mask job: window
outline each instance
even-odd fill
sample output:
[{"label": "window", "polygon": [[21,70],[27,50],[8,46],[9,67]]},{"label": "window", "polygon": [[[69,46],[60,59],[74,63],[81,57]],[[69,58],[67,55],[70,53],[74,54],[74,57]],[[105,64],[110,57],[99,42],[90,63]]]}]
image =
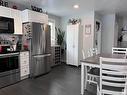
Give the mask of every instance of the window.
[{"label": "window", "polygon": [[51,45],[55,45],[55,20],[51,19],[49,19],[49,23],[51,30]]}]

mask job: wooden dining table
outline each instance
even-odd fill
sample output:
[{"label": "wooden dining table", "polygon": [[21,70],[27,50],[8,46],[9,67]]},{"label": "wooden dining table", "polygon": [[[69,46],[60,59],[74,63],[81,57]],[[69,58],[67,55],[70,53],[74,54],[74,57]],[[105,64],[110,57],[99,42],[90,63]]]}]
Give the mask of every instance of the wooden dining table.
[{"label": "wooden dining table", "polygon": [[100,68],[100,57],[111,58],[123,59],[127,60],[125,55],[121,54],[107,54],[101,53],[103,54],[94,55],[85,59],[80,60],[81,64],[81,95],[84,95],[84,90],[86,90],[87,82],[87,67],[93,67]]}]

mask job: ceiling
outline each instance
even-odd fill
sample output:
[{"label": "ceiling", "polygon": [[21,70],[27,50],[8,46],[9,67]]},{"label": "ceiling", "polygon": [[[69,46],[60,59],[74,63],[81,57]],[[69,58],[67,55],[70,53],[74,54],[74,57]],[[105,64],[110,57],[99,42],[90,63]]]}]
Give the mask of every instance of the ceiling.
[{"label": "ceiling", "polygon": [[[26,6],[30,6],[31,4],[34,5],[41,7],[46,10],[47,10],[47,12],[55,15],[62,16],[72,15],[76,14],[80,14],[84,12],[91,11],[95,10],[96,11],[100,13],[100,14],[111,13],[118,13],[122,15],[127,15],[127,0],[7,0],[10,1],[21,4]],[[80,8],[78,9],[74,9],[73,6],[75,4],[79,4]]]}]

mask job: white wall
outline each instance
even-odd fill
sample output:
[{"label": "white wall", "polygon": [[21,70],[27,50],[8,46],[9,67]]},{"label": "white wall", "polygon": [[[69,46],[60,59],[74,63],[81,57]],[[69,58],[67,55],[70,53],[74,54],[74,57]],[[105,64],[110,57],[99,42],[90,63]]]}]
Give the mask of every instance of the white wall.
[{"label": "white wall", "polygon": [[[90,48],[93,48],[93,42],[94,38],[93,40],[94,36],[93,38],[94,34],[94,11],[89,11],[91,12],[86,12],[82,14],[73,15],[73,16],[62,17],[62,29],[66,31],[68,23],[68,20],[72,18],[76,18],[81,19],[81,24],[83,27],[83,36],[82,34],[83,40],[83,47],[82,47],[85,51],[86,54],[87,52]],[[85,25],[88,25],[91,24],[91,34],[87,35],[89,34],[85,34]]]},{"label": "white wall", "polygon": [[123,18],[123,22],[122,26],[125,27],[123,26],[127,26],[127,16],[124,16]]},{"label": "white wall", "polygon": [[119,26],[117,19],[117,15],[115,18],[115,24],[114,37],[114,47],[117,47],[118,45],[118,38]]},{"label": "white wall", "polygon": [[[8,1],[9,4],[9,7],[13,8],[11,7],[14,5],[16,5],[17,6],[19,10],[30,9],[31,9],[30,6],[29,4],[29,6],[25,6],[20,4],[18,4],[14,2],[9,1],[10,0],[6,0],[4,1]],[[48,15],[50,19],[54,19],[55,21],[56,27],[61,28],[61,17],[50,14],[48,14]],[[42,9],[43,9],[43,8],[42,7]]]},{"label": "white wall", "polygon": [[114,35],[115,31],[114,33],[115,29],[115,14],[107,14],[109,15],[104,15],[102,18],[102,52],[105,53],[111,53],[112,52],[112,48],[114,45]]},{"label": "white wall", "polygon": [[[66,16],[62,17],[61,21],[62,29],[63,30],[65,31],[65,38],[64,38],[66,42],[66,38],[67,34],[66,35],[67,30],[68,20],[72,18],[78,18],[82,20],[83,20],[85,14],[76,14],[78,15],[74,15]],[[82,22],[81,20],[81,25],[83,25]]]},{"label": "white wall", "polygon": [[50,14],[48,14],[49,19],[51,19],[55,20],[55,25],[57,28],[61,28],[61,17]]},{"label": "white wall", "polygon": [[61,21],[62,27],[62,29],[66,31],[69,19],[74,18],[82,19],[81,20],[81,25],[82,23],[83,18],[86,13],[82,14],[79,14],[67,16],[62,17],[62,23]]},{"label": "white wall", "polygon": [[[62,29],[61,26],[61,17],[50,14],[48,16],[49,20],[53,20],[55,23],[55,27],[58,28]],[[54,30],[55,32],[52,34],[54,39],[52,41],[52,45],[53,45],[57,44],[56,39],[57,39],[56,36],[57,38],[57,33],[56,32],[54,28]]]},{"label": "white wall", "polygon": [[117,16],[116,20],[117,18],[118,28],[118,38],[121,34],[121,30],[123,26],[123,17],[119,16]]},{"label": "white wall", "polygon": [[[88,54],[89,49],[94,47],[94,17],[95,13],[93,12],[89,12],[91,13],[86,14],[83,19],[83,48],[85,52],[85,55],[87,58]],[[91,33],[90,34],[86,34],[85,31],[85,25],[91,25]]]},{"label": "white wall", "polygon": [[122,29],[124,28],[124,31],[127,27],[127,16],[119,16],[118,19],[118,25],[119,31],[118,32],[118,36],[119,38],[122,34],[123,36],[123,41],[118,43],[118,46],[121,47],[125,47],[126,49],[127,45],[127,42],[126,37],[127,39],[127,34],[126,33],[122,33]]}]

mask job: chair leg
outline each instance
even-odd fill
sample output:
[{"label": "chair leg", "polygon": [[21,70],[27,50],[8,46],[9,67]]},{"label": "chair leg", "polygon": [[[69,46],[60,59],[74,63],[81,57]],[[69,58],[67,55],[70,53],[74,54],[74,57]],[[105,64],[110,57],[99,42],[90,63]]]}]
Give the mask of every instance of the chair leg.
[{"label": "chair leg", "polygon": [[97,95],[99,95],[99,90],[97,86]]},{"label": "chair leg", "polygon": [[[88,76],[88,80],[91,80],[91,76]],[[90,84],[92,82],[89,81],[88,83]]]},{"label": "chair leg", "polygon": [[94,81],[94,77],[92,76],[91,80]]}]

